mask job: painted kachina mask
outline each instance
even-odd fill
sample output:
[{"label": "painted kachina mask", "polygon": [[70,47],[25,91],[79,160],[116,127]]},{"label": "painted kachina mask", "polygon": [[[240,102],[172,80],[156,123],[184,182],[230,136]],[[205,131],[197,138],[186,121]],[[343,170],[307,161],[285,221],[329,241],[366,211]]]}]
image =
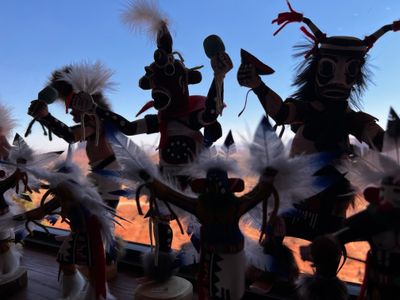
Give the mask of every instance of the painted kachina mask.
[{"label": "painted kachina mask", "polygon": [[368,79],[368,73],[366,67],[367,54],[377,40],[388,31],[398,31],[400,28],[400,21],[396,21],[391,24],[383,26],[378,30],[362,39],[350,36],[333,36],[329,37],[324,33],[308,18],[293,10],[289,2],[287,2],[290,11],[278,14],[280,15],[272,22],[282,26],[273,34],[275,35],[287,25],[292,22],[303,22],[311,31],[310,33],[303,25],[300,29],[312,42],[310,45],[298,46],[304,50],[298,55],[304,55],[305,59],[301,64],[294,83],[298,88],[293,96],[298,99],[308,101],[318,100],[327,102],[336,101],[335,104],[339,106],[339,101],[345,101],[349,99],[352,105],[357,106],[358,100],[366,86]]},{"label": "painted kachina mask", "polygon": [[191,111],[188,84],[198,84],[202,78],[201,73],[194,68],[187,68],[184,64],[183,58],[179,52],[173,51],[173,40],[168,27],[168,19],[160,12],[158,7],[149,2],[143,1],[131,2],[131,6],[126,11],[123,16],[124,21],[133,28],[140,28],[148,25],[148,30],[151,35],[156,37],[157,48],[154,52],[154,61],[149,65],[145,67],[145,75],[139,79],[139,87],[144,90],[151,90],[153,101],[148,102],[139,112],[138,115],[151,107],[153,107],[163,114],[172,117],[180,116]]}]

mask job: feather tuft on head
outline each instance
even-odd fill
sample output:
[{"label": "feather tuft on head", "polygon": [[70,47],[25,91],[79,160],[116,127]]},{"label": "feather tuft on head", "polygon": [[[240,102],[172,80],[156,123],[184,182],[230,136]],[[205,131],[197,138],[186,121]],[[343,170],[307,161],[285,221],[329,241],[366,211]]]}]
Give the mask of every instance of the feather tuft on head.
[{"label": "feather tuft on head", "polygon": [[150,38],[154,39],[159,31],[163,27],[168,25],[168,20],[165,14],[161,11],[157,2],[152,0],[133,0],[128,3],[127,8],[123,11],[122,16],[123,22],[129,26],[134,30],[141,31],[146,30]]},{"label": "feather tuft on head", "polygon": [[14,128],[16,125],[16,120],[12,117],[11,113],[11,109],[7,106],[0,103],[0,136],[5,136],[6,138],[10,138],[11,132]]},{"label": "feather tuft on head", "polygon": [[66,68],[60,71],[58,75],[57,81],[64,81],[70,84],[76,93],[81,92],[85,92],[91,95],[98,94],[102,94],[106,90],[114,90],[115,83],[110,80],[114,72],[112,71],[99,61],[92,63],[85,61],[84,62],[72,64]]}]

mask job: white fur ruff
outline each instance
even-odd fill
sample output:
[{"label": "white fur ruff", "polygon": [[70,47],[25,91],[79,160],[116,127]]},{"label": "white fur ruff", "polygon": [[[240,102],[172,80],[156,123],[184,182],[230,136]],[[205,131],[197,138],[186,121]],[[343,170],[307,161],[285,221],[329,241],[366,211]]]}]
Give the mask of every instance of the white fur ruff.
[{"label": "white fur ruff", "polygon": [[110,81],[113,74],[113,72],[98,61],[94,63],[86,62],[76,63],[69,66],[69,72],[61,72],[60,77],[58,80],[67,82],[72,85],[75,92],[85,92],[91,95],[98,93],[102,93],[106,90],[112,90],[116,84]]}]

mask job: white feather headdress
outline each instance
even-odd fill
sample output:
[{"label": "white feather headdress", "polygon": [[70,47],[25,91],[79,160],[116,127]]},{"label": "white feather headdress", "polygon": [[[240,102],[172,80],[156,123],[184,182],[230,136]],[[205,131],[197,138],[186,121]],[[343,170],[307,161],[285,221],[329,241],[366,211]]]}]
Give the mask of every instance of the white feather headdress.
[{"label": "white feather headdress", "polygon": [[115,83],[110,80],[114,72],[106,67],[99,61],[92,63],[85,61],[86,62],[77,63],[69,65],[69,67],[64,70],[60,71],[60,77],[56,80],[61,81],[65,81],[69,83],[73,88],[74,92],[85,92],[91,95],[99,93],[102,93],[106,90],[113,90]]},{"label": "white feather headdress", "polygon": [[161,28],[169,23],[167,16],[161,11],[157,2],[152,0],[134,0],[129,2],[126,9],[122,14],[122,21],[133,29],[139,31],[145,29],[150,38],[154,39]]},{"label": "white feather headdress", "polygon": [[114,236],[113,229],[113,216],[114,214],[112,210],[106,205],[96,189],[83,174],[80,168],[72,161],[73,151],[71,145],[68,150],[66,159],[57,161],[50,169],[45,169],[34,167],[25,168],[39,179],[47,181],[50,189],[56,188],[59,184],[66,184],[70,186],[69,190],[75,200],[92,214],[96,216],[101,225],[101,229],[102,235],[108,245],[111,242]]},{"label": "white feather headdress", "polygon": [[13,117],[12,119],[11,109],[5,105],[1,103],[0,104],[0,133],[7,138],[10,138],[11,132],[14,128],[16,125],[16,121]]},{"label": "white feather headdress", "polygon": [[340,166],[341,171],[346,172],[346,177],[357,191],[363,191],[369,186],[380,186],[382,180],[387,177],[400,178],[400,120],[395,111],[391,108],[390,110],[387,127],[384,137],[382,152],[378,152],[377,150],[367,150],[359,156],[354,157],[348,160]]}]

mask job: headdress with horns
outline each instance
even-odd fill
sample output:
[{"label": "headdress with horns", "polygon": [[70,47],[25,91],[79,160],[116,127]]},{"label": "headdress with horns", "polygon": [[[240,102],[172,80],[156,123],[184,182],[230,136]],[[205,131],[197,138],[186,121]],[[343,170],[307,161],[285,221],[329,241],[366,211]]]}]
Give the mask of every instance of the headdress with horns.
[{"label": "headdress with horns", "polygon": [[322,51],[339,51],[360,52],[361,55],[365,55],[370,48],[372,48],[375,42],[388,31],[396,31],[400,30],[400,21],[395,21],[391,24],[384,25],[378,30],[372,34],[367,36],[363,40],[349,36],[335,36],[329,37],[324,33],[308,18],[303,16],[303,14],[295,11],[290,4],[288,0],[287,3],[290,11],[288,12],[280,13],[277,18],[271,22],[282,26],[273,34],[275,35],[281,31],[287,24],[294,22],[302,22],[306,24],[312,33],[311,33],[303,26],[300,28],[303,33],[314,41],[314,48],[306,54],[306,58],[310,55],[318,53]]}]

